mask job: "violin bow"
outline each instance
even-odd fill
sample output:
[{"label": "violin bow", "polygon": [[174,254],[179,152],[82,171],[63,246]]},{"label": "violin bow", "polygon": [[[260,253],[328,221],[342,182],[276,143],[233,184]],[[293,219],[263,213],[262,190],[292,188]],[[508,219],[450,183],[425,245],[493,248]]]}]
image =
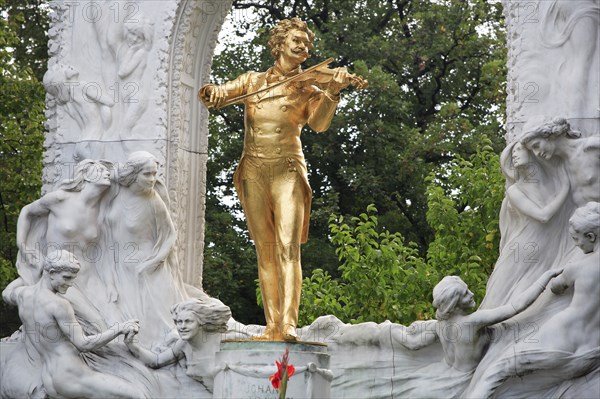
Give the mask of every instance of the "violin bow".
[{"label": "violin bow", "polygon": [[271,90],[275,88],[298,79],[305,76],[311,72],[317,69],[327,65],[333,62],[334,58],[329,58],[324,61],[309,68],[295,75],[280,81],[266,87],[262,89],[233,98],[223,103],[219,108],[238,103],[248,98]]}]

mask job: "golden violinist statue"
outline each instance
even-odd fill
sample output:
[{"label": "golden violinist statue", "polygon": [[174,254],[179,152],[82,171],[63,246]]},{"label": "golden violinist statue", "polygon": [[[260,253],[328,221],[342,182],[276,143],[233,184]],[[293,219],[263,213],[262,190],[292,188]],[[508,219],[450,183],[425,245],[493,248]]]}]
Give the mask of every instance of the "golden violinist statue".
[{"label": "golden violinist statue", "polygon": [[265,334],[254,339],[258,340],[281,341],[295,341],[302,281],[300,254],[300,244],[307,241],[310,209],[312,196],[300,139],[301,130],[307,123],[315,132],[323,132],[328,128],[339,101],[339,92],[350,84],[360,87],[366,87],[366,81],[347,72],[345,68],[327,69],[328,60],[304,71],[299,67],[309,56],[309,49],[313,47],[314,35],[305,22],[297,18],[281,21],[271,31],[269,45],[276,64],[265,72],[248,72],[231,81],[221,85],[207,84],[199,90],[198,97],[209,108],[217,108],[239,102],[245,105],[245,129],[244,148],[239,165],[234,175],[234,184],[245,214],[250,235],[256,245],[259,281],[266,321]]}]

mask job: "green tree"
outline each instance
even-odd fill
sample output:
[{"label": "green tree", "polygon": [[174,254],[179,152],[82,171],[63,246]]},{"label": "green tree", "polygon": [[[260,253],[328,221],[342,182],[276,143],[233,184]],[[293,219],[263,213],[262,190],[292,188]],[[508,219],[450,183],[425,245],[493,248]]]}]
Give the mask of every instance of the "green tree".
[{"label": "green tree", "polygon": [[498,213],[504,194],[504,179],[500,171],[499,158],[489,145],[491,141],[484,139],[481,148],[467,160],[458,155],[447,168],[441,168],[429,175],[427,218],[435,236],[425,257],[420,256],[414,243],[406,243],[401,234],[379,229],[375,206],[367,206],[367,212],[346,222],[344,216],[330,218],[331,239],[342,262],[340,267],[341,277],[335,278],[322,269],[313,270],[312,274],[304,279],[300,321],[307,325],[320,315],[333,314],[345,322],[357,323],[367,321],[381,322],[388,320],[408,325],[414,320],[433,318],[435,314],[431,304],[433,286],[446,275],[458,275],[468,284],[478,300],[483,298],[487,278],[498,255]]},{"label": "green tree", "polygon": [[339,269],[341,273],[340,279],[333,279],[329,273],[320,269],[313,270],[311,276],[304,279],[300,322],[307,325],[318,316],[326,314],[333,314],[344,321],[354,323],[370,321],[375,322],[413,320],[429,315],[429,309],[427,288],[431,286],[430,278],[434,274],[419,254],[414,243],[405,244],[403,237],[398,233],[391,233],[385,229],[378,231],[378,221],[375,206],[369,205],[366,212],[357,217],[352,217],[349,224],[345,223],[345,217],[332,215],[330,219],[331,240],[342,263]]},{"label": "green tree", "polygon": [[47,68],[48,52],[47,42],[48,44],[47,32],[49,28],[48,5],[48,0],[2,0],[0,3],[0,9],[7,22],[10,29],[20,40],[11,43],[13,60],[21,69],[25,69],[29,68],[36,79],[41,82],[44,74]]},{"label": "green tree", "polygon": [[[240,221],[234,218],[232,214],[222,209],[222,205],[217,202],[215,196],[211,196],[207,205],[222,211],[207,213],[206,218],[205,246],[204,255],[203,289],[211,295],[217,297],[230,307],[237,320],[243,323],[252,323],[261,319],[263,312],[256,306],[255,291],[256,267],[239,267],[245,265],[256,265],[256,255],[253,246],[245,235],[239,233],[240,229]],[[214,245],[215,241],[221,245]]]},{"label": "green tree", "polygon": [[[447,168],[456,155],[468,160],[485,134],[494,152],[499,152],[503,145],[502,131],[505,91],[505,48],[500,3],[480,0],[449,0],[434,2],[427,0],[368,0],[364,1],[336,0],[293,1],[267,0],[260,2],[235,0],[232,18],[240,36],[223,40],[225,51],[214,59],[212,80],[219,82],[229,80],[248,70],[263,71],[273,64],[267,45],[269,28],[282,18],[299,17],[307,21],[317,37],[310,65],[332,56],[336,67],[344,66],[370,80],[370,89],[364,92],[346,91],[330,128],[324,135],[306,130],[303,135],[303,147],[309,169],[309,180],[314,193],[309,242],[302,249],[303,268],[307,276],[316,267],[336,278],[340,276],[335,248],[329,239],[328,215],[333,214],[349,217],[363,212],[370,203],[378,208],[378,228],[399,233],[408,242],[415,242],[421,256],[425,257],[437,233],[427,221],[427,177],[436,170]],[[209,165],[209,194],[226,206],[207,207],[207,213],[231,212],[241,214],[238,203],[222,202],[222,198],[234,198],[232,176],[242,148],[243,133],[241,105],[222,109],[212,114],[210,127],[211,141]],[[239,40],[249,30],[257,33],[248,40]],[[256,270],[255,264],[239,264],[239,268]],[[222,244],[213,240],[214,247]]]},{"label": "green tree", "polygon": [[[0,20],[0,93],[0,162],[0,289],[4,289],[6,285],[16,277],[15,265],[17,254],[15,231],[18,215],[23,206],[39,197],[40,193],[42,172],[42,152],[45,90],[25,61],[17,58],[17,51],[21,42],[14,29],[15,25],[3,16]],[[0,336],[4,336],[13,332],[20,324],[14,309],[10,309],[1,303],[2,321]],[[0,1],[0,9],[4,11],[7,3]]]},{"label": "green tree", "polygon": [[491,141],[484,137],[480,149],[467,159],[458,156],[451,162],[448,170],[439,170],[428,178],[429,185],[427,190],[428,200],[427,222],[434,231],[435,239],[430,243],[427,253],[427,260],[433,269],[438,270],[440,278],[446,275],[459,275],[472,289],[478,299],[482,299],[485,293],[485,285],[497,259],[500,237],[498,216],[505,190],[505,180],[501,172],[499,157],[491,146]]}]

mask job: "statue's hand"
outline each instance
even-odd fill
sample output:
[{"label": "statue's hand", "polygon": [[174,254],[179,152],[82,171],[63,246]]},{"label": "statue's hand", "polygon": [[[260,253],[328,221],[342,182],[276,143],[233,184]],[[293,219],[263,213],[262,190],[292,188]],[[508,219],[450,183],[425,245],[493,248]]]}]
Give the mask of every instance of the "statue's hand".
[{"label": "statue's hand", "polygon": [[201,98],[207,107],[212,107],[219,108],[226,101],[227,97],[227,91],[223,87],[216,85],[209,84],[203,87],[200,92],[201,92],[202,96]]},{"label": "statue's hand", "polygon": [[139,332],[140,331],[134,331],[133,329],[129,329],[131,330],[126,333],[125,332],[124,343],[128,346],[135,344],[136,342],[135,338]]},{"label": "statue's hand", "polygon": [[135,319],[131,319],[121,324],[119,330],[119,334],[121,334],[125,335],[126,340],[129,339],[133,339],[133,336],[137,335],[139,331],[140,326],[139,324],[139,320]]},{"label": "statue's hand", "polygon": [[344,66],[343,68],[338,68],[327,88],[326,91],[331,94],[336,95],[342,90],[348,86],[351,82],[351,75]]}]

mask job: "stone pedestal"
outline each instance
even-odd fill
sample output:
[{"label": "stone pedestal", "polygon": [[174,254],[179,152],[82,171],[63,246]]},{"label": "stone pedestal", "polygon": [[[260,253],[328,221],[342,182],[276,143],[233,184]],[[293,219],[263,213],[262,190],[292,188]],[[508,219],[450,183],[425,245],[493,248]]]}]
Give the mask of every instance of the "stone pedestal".
[{"label": "stone pedestal", "polygon": [[217,372],[214,382],[214,398],[221,398],[267,399],[278,398],[278,392],[271,385],[268,377],[276,372],[275,360],[280,360],[287,347],[289,350],[289,363],[297,369],[294,375],[289,381],[286,397],[290,399],[313,398],[330,398],[330,387],[333,374],[329,369],[329,358],[326,345],[315,343],[255,342],[249,341],[224,341],[221,345],[220,351],[216,355],[216,362]]}]

